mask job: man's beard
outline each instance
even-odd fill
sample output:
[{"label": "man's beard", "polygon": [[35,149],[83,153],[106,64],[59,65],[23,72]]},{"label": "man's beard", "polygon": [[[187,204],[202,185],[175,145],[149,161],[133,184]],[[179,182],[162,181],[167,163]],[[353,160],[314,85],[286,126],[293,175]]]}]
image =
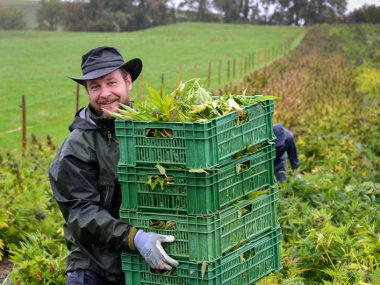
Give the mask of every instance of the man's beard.
[{"label": "man's beard", "polygon": [[[96,112],[98,116],[102,118],[107,119],[113,118],[112,116],[102,109],[101,104],[107,104],[111,103],[115,101],[113,98],[112,100],[106,99],[102,99],[104,100],[99,100],[95,103],[99,104],[95,107],[96,106],[92,106],[92,107]],[[128,97],[127,99],[121,102],[122,104],[130,106],[130,101]],[[112,112],[117,112],[117,110],[113,110]],[[119,107],[119,103],[118,101],[117,107]],[[110,111],[109,109],[108,111]]]}]

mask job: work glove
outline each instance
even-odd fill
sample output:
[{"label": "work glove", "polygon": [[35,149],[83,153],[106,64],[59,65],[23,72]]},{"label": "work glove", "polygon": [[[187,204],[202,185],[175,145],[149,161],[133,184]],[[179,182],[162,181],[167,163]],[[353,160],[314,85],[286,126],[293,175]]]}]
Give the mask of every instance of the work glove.
[{"label": "work glove", "polygon": [[179,265],[178,261],[175,260],[169,256],[167,254],[163,248],[161,242],[173,242],[175,239],[175,237],[171,235],[162,235],[150,232],[145,232],[139,229],[135,236],[134,240],[135,248],[139,251],[141,255],[150,266],[151,268],[156,269],[167,270],[171,270],[173,266],[175,267]]},{"label": "work glove", "polygon": [[297,179],[301,185],[305,185],[305,183],[302,178],[301,174],[297,173],[296,173],[294,177],[295,177],[296,181]]}]

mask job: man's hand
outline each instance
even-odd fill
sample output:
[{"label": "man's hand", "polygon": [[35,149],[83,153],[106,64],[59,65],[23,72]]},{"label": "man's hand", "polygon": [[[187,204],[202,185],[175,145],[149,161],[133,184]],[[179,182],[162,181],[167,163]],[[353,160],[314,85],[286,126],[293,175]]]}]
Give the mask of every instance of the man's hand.
[{"label": "man's hand", "polygon": [[167,255],[161,244],[163,242],[173,242],[175,239],[175,237],[170,235],[161,235],[154,233],[150,232],[146,232],[139,230],[136,234],[134,240],[135,246],[145,260],[150,266],[151,268],[156,269],[167,270],[171,270],[173,266],[175,267],[179,265],[178,261],[174,260],[174,259]]}]

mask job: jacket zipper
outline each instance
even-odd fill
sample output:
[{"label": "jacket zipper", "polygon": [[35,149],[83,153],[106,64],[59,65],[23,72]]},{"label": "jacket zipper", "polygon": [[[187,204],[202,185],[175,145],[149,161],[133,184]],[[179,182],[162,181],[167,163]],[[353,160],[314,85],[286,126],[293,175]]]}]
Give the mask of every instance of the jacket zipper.
[{"label": "jacket zipper", "polygon": [[108,131],[108,145],[112,144],[111,143],[112,135],[110,131]]}]

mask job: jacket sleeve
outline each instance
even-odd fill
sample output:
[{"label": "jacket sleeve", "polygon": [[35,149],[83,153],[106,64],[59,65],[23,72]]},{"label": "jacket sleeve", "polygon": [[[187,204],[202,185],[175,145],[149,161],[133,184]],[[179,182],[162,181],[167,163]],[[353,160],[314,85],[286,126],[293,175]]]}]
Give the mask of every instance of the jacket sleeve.
[{"label": "jacket sleeve", "polygon": [[136,250],[134,244],[134,239],[137,229],[125,222],[115,218],[105,209],[101,205],[100,194],[97,185],[98,168],[96,161],[96,155],[93,154],[91,149],[82,148],[77,146],[74,148],[69,144],[63,146],[51,164],[49,171],[49,177],[53,193],[66,222],[66,226],[73,236],[79,243],[84,244],[89,243],[95,239],[102,243],[108,244],[121,251],[128,250]]},{"label": "jacket sleeve", "polygon": [[286,144],[286,150],[287,154],[292,170],[294,170],[298,168],[299,166],[299,162],[298,157],[297,150],[294,138],[290,131],[286,130],[286,141],[285,146]]}]

